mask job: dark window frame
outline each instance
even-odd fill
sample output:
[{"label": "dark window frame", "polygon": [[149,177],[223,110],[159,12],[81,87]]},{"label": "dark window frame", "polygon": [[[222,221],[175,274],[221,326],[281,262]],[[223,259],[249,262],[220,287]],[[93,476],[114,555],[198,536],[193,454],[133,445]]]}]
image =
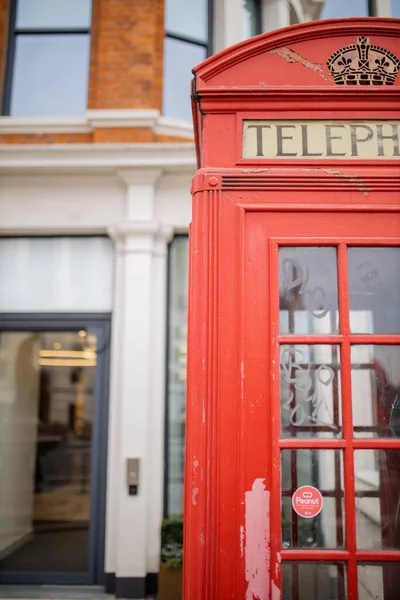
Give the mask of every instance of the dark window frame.
[{"label": "dark window frame", "polygon": [[255,18],[255,32],[254,36],[260,35],[263,31],[262,24],[262,0],[254,0],[254,4],[255,12],[254,16]]},{"label": "dark window frame", "polygon": [[164,38],[168,38],[196,45],[205,48],[207,57],[211,56],[212,52],[213,23],[213,0],[206,0],[207,4],[208,15],[207,24],[207,41],[204,42],[186,35],[174,33],[166,28],[164,34]]},{"label": "dark window frame", "polygon": [[10,0],[7,51],[3,89],[2,108],[2,116],[10,116],[11,98],[15,61],[16,36],[23,35],[90,35],[91,33],[91,27],[85,28],[46,28],[42,29],[34,28],[19,28],[16,26],[17,6],[18,0]]}]

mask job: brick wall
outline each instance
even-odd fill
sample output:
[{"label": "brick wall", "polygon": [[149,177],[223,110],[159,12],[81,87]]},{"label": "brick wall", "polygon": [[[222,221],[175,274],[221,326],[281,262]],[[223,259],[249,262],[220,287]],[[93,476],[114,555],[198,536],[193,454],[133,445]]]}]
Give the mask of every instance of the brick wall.
[{"label": "brick wall", "polygon": [[[162,109],[163,46],[164,42],[164,0],[93,0],[92,16],[91,51],[88,98],[88,109]],[[149,128],[106,128],[96,130],[91,134],[12,134],[0,133],[0,144],[96,143],[115,143],[188,141],[179,138],[155,135]],[[2,85],[6,55],[9,0],[0,0],[0,85]]]},{"label": "brick wall", "polygon": [[162,108],[162,80],[164,21],[164,0],[93,0],[92,39],[89,92],[89,109],[105,109]]}]

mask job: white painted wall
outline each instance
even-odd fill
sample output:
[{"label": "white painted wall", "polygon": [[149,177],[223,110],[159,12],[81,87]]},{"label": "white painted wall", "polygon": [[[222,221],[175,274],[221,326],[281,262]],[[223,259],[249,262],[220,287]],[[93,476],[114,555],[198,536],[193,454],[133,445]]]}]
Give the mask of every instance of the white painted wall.
[{"label": "white painted wall", "polygon": [[[109,436],[105,570],[121,577],[144,577],[147,572],[158,572],[159,563],[160,529],[163,505],[164,440],[166,285],[168,242],[174,232],[187,232],[191,216],[190,182],[195,170],[194,148],[189,159],[185,148],[184,165],[166,168],[93,168],[87,158],[88,167],[62,169],[62,156],[55,168],[22,169],[17,172],[3,174],[0,192],[0,235],[26,235],[111,234],[116,246],[114,273]],[[128,496],[126,484],[126,461],[127,457],[139,457],[141,462],[141,478],[138,497]]]},{"label": "white painted wall", "polygon": [[36,336],[30,333],[0,333],[0,507],[0,552],[3,557],[21,542],[32,532],[33,501],[35,470],[39,374],[37,362],[38,352],[38,345]]}]

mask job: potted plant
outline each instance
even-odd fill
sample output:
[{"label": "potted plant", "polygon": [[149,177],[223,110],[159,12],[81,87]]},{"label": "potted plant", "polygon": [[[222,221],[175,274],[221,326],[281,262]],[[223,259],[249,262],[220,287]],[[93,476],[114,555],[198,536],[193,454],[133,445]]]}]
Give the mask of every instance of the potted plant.
[{"label": "potted plant", "polygon": [[159,578],[158,600],[182,600],[182,571],[183,549],[183,520],[179,518],[173,518],[162,521],[161,531],[161,560]]}]

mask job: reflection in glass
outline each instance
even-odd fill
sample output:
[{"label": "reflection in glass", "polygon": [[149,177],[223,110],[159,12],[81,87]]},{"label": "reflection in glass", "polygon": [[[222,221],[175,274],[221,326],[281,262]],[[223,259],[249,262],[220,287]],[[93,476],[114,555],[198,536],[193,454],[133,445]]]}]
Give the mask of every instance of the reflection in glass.
[{"label": "reflection in glass", "polygon": [[282,596],[283,600],[347,600],[346,569],[345,565],[341,563],[334,564],[323,562],[283,562],[282,569]]},{"label": "reflection in glass", "polygon": [[[343,459],[341,450],[281,450],[282,485],[282,548],[321,548],[325,549],[343,547],[345,543],[344,537],[343,476]],[[303,485],[311,485],[320,491],[323,497],[323,509],[315,518],[304,518],[298,515],[292,508],[292,497],[296,490]]]},{"label": "reflection in glass", "polygon": [[350,325],[351,333],[360,334],[400,334],[400,248],[370,248],[364,247],[362,248],[348,248],[349,287]]},{"label": "reflection in glass", "polygon": [[354,455],[357,530],[357,545],[359,549],[400,549],[400,450],[371,450],[355,450]]},{"label": "reflection in glass", "polygon": [[358,600],[398,600],[400,596],[400,585],[399,580],[400,566],[400,562],[389,562],[378,564],[363,564],[358,566]]},{"label": "reflection in glass", "polygon": [[244,40],[254,36],[262,31],[258,31],[259,27],[258,3],[257,0],[242,0],[242,40]]},{"label": "reflection in glass", "polygon": [[168,451],[167,458],[168,462],[167,475],[167,515],[181,517],[183,513],[183,505],[184,497],[183,488],[184,466],[185,425],[186,413],[186,359],[187,337],[187,304],[188,266],[188,237],[176,237],[170,245],[169,319],[168,344],[168,386],[167,435]]},{"label": "reflection in glass", "polygon": [[208,39],[208,0],[166,0],[165,7],[165,30],[169,33],[193,39],[202,42],[207,43]]},{"label": "reflection in glass", "polygon": [[341,413],[340,376],[339,372],[340,358],[339,347],[334,345],[282,345],[280,353],[280,373],[281,423],[282,437],[334,437],[341,435]]},{"label": "reflection in glass", "polygon": [[16,40],[15,59],[12,84],[10,115],[15,116],[72,116],[83,115],[87,107],[90,42],[90,34],[71,34],[65,35],[57,34],[28,34],[17,36]]},{"label": "reflection in glass", "polygon": [[374,437],[382,437],[387,438],[400,437],[400,346],[390,345],[356,345],[351,347],[352,379],[352,397],[354,436],[359,438]]},{"label": "reflection in glass", "polygon": [[0,334],[0,494],[0,571],[61,572],[83,572],[88,570],[91,479],[91,447],[94,398],[94,375],[97,359],[96,336],[83,330],[75,333],[48,333],[16,332]]},{"label": "reflection in glass", "polygon": [[368,8],[368,0],[351,0],[351,3],[347,0],[325,0],[320,17],[321,19],[336,18],[340,18],[362,16],[366,17],[370,16]]},{"label": "reflection in glass", "polygon": [[[0,237],[0,312],[111,312],[113,308],[113,269],[114,261],[112,241],[107,236],[36,237]],[[73,210],[74,199],[70,198],[70,210]]]},{"label": "reflection in glass", "polygon": [[327,334],[336,332],[338,327],[338,302],[336,249],[327,247],[280,247],[279,252],[279,285],[280,307],[280,334]]},{"label": "reflection in glass", "polygon": [[164,103],[163,110],[163,114],[169,117],[173,117],[192,122],[190,98],[190,82],[192,78],[191,69],[196,65],[203,61],[206,57],[206,48],[198,45],[166,37],[164,43],[164,86],[163,99]]},{"label": "reflection in glass", "polygon": [[91,0],[18,0],[17,4],[16,25],[17,29],[38,29],[42,30],[47,29],[79,29],[77,28],[89,29],[91,24]]}]

